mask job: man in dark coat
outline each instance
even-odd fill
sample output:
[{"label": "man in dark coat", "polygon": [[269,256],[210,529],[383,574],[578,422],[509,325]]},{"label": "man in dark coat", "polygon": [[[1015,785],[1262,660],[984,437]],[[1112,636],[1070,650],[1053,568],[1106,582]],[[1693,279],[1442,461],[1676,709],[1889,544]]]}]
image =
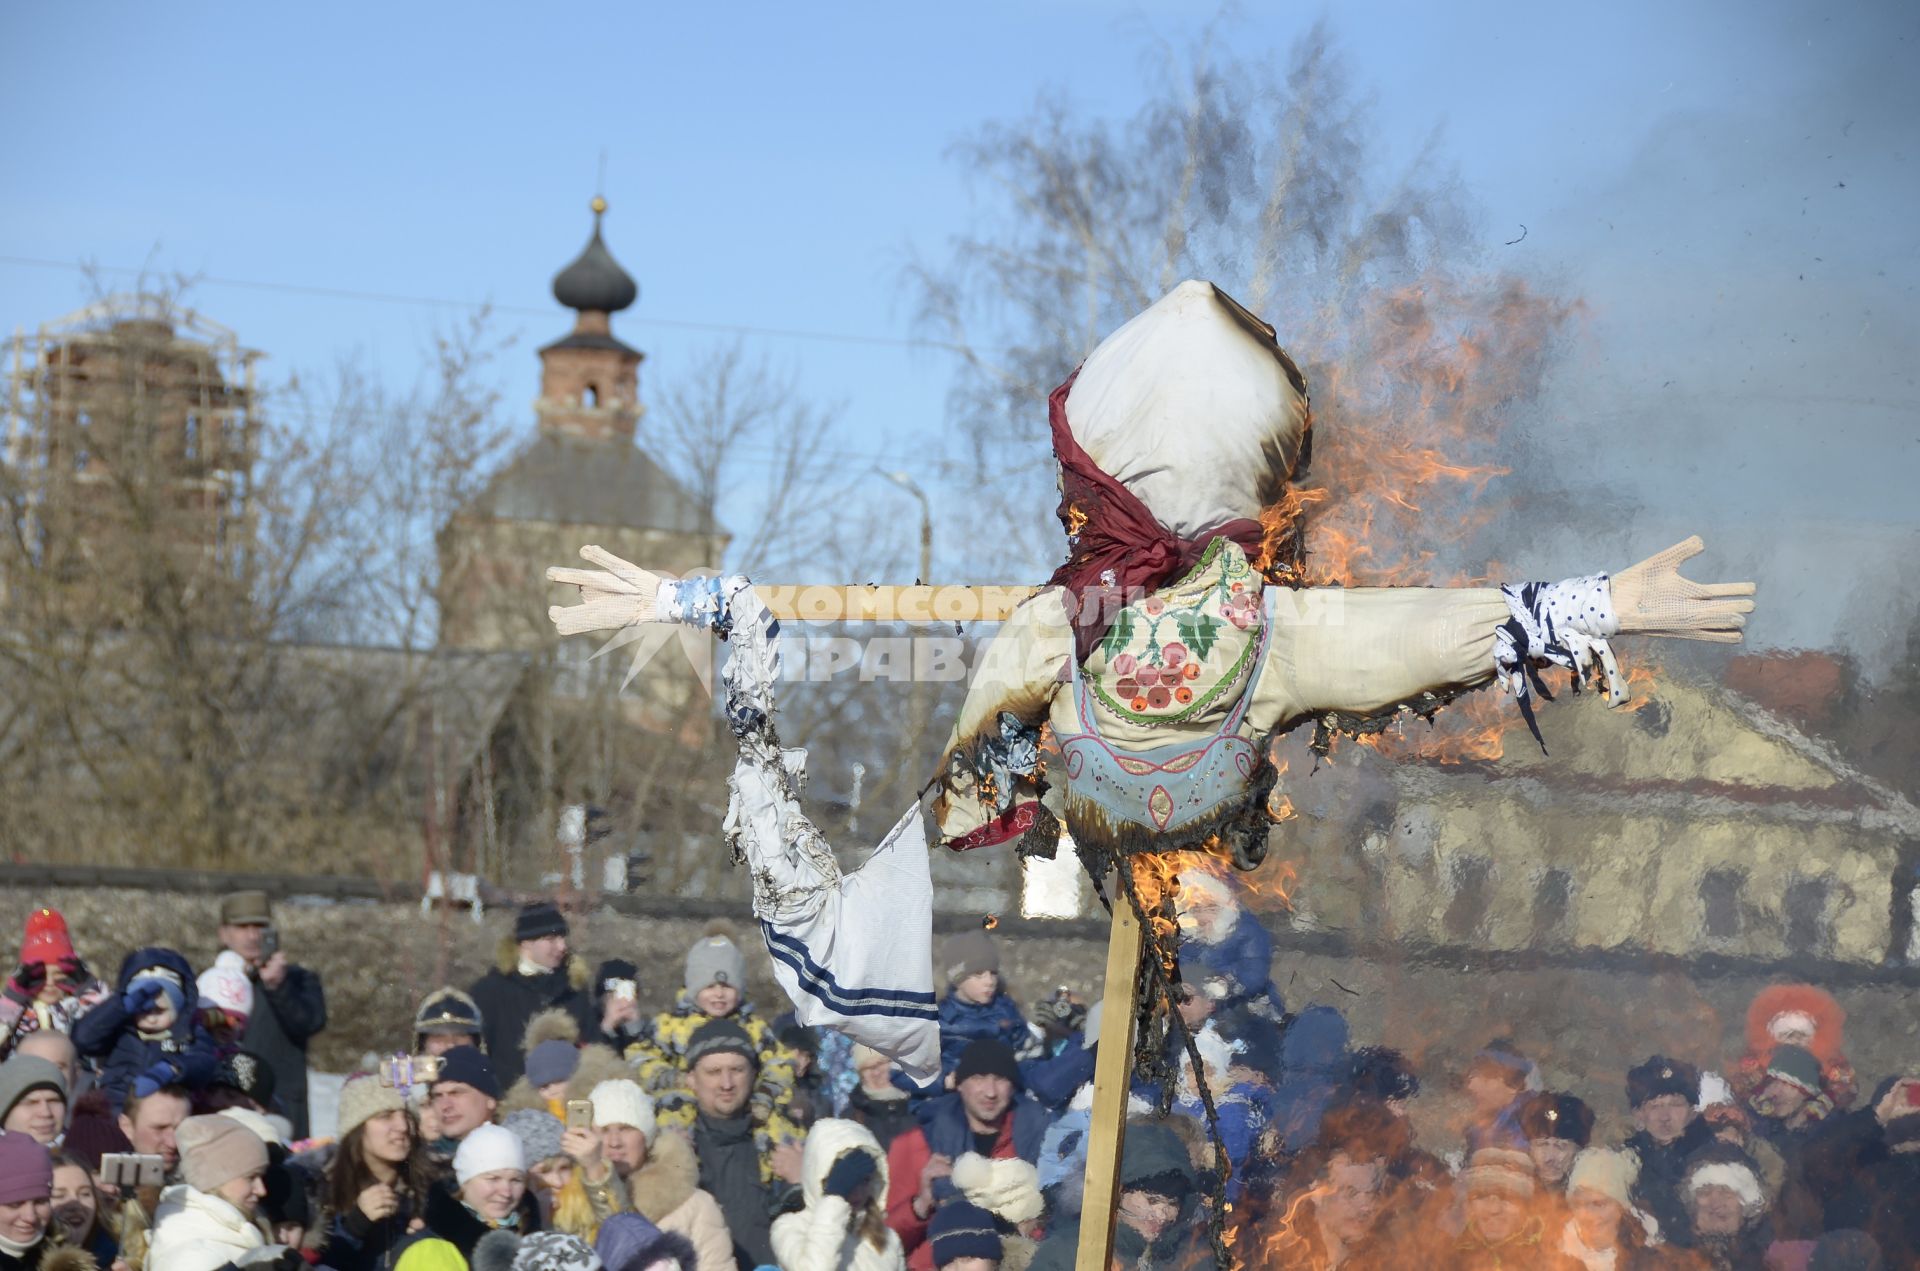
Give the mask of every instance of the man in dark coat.
[{"label": "man in dark coat", "polygon": [[1691,1221],[1682,1185],[1689,1157],[1714,1138],[1711,1129],[1696,1112],[1700,1091],[1700,1073],[1690,1064],[1657,1054],[1627,1073],[1628,1098],[1637,1130],[1622,1145],[1640,1159],[1640,1172],[1632,1191],[1636,1204],[1655,1218],[1668,1243],[1686,1245],[1691,1237]]},{"label": "man in dark coat", "polygon": [[259,1056],[272,1071],[278,1104],[291,1123],[295,1139],[308,1137],[307,1048],[311,1038],[326,1027],[327,1017],[323,987],[318,973],[291,963],[278,947],[277,937],[269,938],[273,920],[267,895],[259,890],[230,893],[221,901],[218,933],[221,944],[244,959],[254,985],[255,1005],[242,1038],[244,1048]]},{"label": "man in dark coat", "polygon": [[538,901],[520,909],[511,938],[503,942],[497,966],[474,984],[470,993],[480,1012],[484,1049],[503,1088],[511,1086],[524,1072],[525,1031],[531,1018],[540,1011],[553,1008],[565,1010],[579,1022],[582,1042],[596,1040],[600,1036],[589,993],[590,968],[568,948],[569,924],[554,904]]}]

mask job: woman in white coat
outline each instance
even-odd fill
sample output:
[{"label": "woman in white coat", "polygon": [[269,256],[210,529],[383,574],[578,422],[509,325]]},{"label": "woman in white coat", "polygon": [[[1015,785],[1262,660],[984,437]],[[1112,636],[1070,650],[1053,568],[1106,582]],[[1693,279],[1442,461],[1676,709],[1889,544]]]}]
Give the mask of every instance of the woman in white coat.
[{"label": "woman in white coat", "polygon": [[178,1127],[177,1140],[184,1183],[166,1189],[156,1211],[152,1238],[144,1264],[146,1271],[214,1271],[270,1244],[255,1218],[258,1204],[265,1195],[263,1177],[269,1162],[266,1144],[248,1127],[224,1115],[189,1117]]},{"label": "woman in white coat", "polygon": [[803,1150],[801,1178],[805,1209],[778,1217],[772,1225],[771,1240],[778,1265],[785,1271],[904,1271],[906,1260],[899,1238],[884,1222],[884,1202],[888,1181],[886,1157],[871,1132],[856,1122],[826,1118],[812,1125]]}]

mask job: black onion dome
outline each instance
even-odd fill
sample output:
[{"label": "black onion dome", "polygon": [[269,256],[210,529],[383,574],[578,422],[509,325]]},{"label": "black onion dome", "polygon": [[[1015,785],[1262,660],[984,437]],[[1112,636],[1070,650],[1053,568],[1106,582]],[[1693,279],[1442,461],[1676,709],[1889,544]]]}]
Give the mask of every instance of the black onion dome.
[{"label": "black onion dome", "polygon": [[615,260],[601,238],[600,221],[607,205],[603,199],[596,198],[592,205],[595,221],[592,237],[579,256],[554,277],[552,288],[555,298],[564,305],[578,311],[616,312],[631,306],[638,297],[638,285]]}]

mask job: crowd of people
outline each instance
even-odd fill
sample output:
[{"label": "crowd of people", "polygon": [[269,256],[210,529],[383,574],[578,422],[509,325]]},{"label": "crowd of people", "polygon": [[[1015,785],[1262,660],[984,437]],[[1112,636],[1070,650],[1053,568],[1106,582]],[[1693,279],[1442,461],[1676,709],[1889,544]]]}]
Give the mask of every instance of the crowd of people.
[{"label": "crowd of people", "polygon": [[[242,892],[221,903],[218,957],[201,973],[170,948],[136,949],[108,985],[79,956],[58,912],[34,911],[0,1011],[0,1271],[213,1271],[271,1264],[278,1271],[753,1271],[1055,1271],[1074,1266],[1082,1221],[1113,1222],[1115,1267],[1213,1266],[1218,1249],[1246,1268],[1626,1271],[1665,1267],[1817,1270],[1920,1267],[1920,1076],[1892,1075],[1863,1095],[1845,1052],[1843,1012],[1812,985],[1775,985],[1752,1002],[1746,1051],[1714,1073],[1657,1053],[1630,1069],[1623,1091],[1543,1090],[1538,1067],[1509,1039],[1490,1040],[1457,1077],[1471,1115],[1458,1138],[1422,1143],[1412,1115],[1424,1078],[1401,1052],[1354,1043],[1343,1015],[1321,1005],[1290,1013],[1271,979],[1272,943],[1225,879],[1184,878],[1179,1043],[1162,1086],[1135,1072],[1113,1213],[1082,1213],[1100,1014],[1064,987],[1022,1009],[1003,978],[994,937],[978,929],[948,938],[940,949],[942,1078],[917,1088],[883,1054],[755,1009],[744,953],[723,933],[689,948],[672,1002],[628,960],[587,963],[570,945],[567,917],[551,903],[524,906],[493,970],[467,988],[439,988],[396,1024],[392,1055],[345,1079],[330,1135],[310,1134],[305,1046],[327,1023],[321,979],[279,950],[267,896]],[[1620,1143],[1602,1143],[1595,1126],[1623,1110],[1635,1128]]]}]

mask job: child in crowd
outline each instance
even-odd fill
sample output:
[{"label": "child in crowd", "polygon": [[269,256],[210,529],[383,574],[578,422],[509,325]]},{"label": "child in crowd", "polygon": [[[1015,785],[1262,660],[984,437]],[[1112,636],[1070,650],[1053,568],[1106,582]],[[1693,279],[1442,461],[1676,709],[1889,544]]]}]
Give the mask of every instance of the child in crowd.
[{"label": "child in crowd", "polygon": [[940,1007],[940,1030],[943,1078],[952,1073],[969,1044],[981,1040],[999,1041],[1011,1048],[1022,1062],[1040,1057],[1043,1048],[1001,980],[998,949],[986,930],[967,930],[949,937],[941,946],[941,964],[951,988]]},{"label": "child in crowd", "polygon": [[75,951],[63,915],[43,906],[29,913],[18,965],[0,993],[0,1061],[9,1056],[22,1039],[42,1030],[71,1034],[75,1021],[106,997],[109,988],[90,973]]},{"label": "child in crowd", "polygon": [[723,928],[716,926],[689,950],[684,967],[683,990],[672,1008],[654,1015],[641,1038],[625,1050],[636,1080],[665,1112],[692,1102],[686,1087],[686,1049],[695,1032],[712,1019],[727,1019],[738,1025],[751,1040],[759,1060],[759,1076],[750,1104],[759,1119],[776,1110],[784,1112],[791,1099],[794,1081],[794,1064],[768,1021],[758,1015],[745,997],[746,967],[745,958]]},{"label": "child in crowd", "polygon": [[200,1020],[195,975],[184,957],[169,948],[143,948],[128,954],[122,963],[114,992],[79,1019],[72,1038],[80,1054],[101,1064],[100,1084],[116,1110],[131,1093],[144,1097],[169,1084],[198,1089],[210,1084],[218,1070],[218,1058],[213,1039]]}]

